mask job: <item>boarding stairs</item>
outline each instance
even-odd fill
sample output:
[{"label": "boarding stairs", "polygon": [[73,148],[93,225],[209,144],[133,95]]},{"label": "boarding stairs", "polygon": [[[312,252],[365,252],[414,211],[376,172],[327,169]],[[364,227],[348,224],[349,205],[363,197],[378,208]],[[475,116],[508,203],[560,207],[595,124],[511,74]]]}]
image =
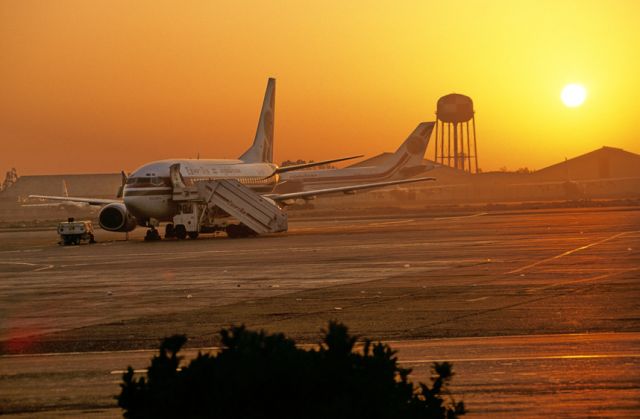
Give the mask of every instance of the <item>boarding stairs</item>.
[{"label": "boarding stairs", "polygon": [[235,179],[222,179],[211,181],[200,181],[195,184],[199,195],[211,211],[215,206],[221,209],[258,234],[265,234],[286,231],[288,227],[287,214],[271,201],[261,196]]}]

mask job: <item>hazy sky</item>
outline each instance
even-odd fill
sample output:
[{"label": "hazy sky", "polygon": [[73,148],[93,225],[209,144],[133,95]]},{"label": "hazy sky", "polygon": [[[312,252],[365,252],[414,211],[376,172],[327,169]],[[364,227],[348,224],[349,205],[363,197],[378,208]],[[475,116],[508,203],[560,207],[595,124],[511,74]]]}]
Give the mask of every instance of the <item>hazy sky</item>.
[{"label": "hazy sky", "polygon": [[[268,76],[277,77],[275,155],[277,163],[285,159],[322,159],[362,153],[368,156],[395,149],[420,121],[433,120],[437,98],[452,92],[470,95],[475,103],[480,167],[486,170],[527,167],[536,169],[605,145],[640,153],[637,112],[640,92],[640,1],[543,1],[485,0],[471,1],[278,1],[63,1],[0,0],[0,172],[15,166],[20,174],[130,171],[150,160],[179,157],[236,158],[251,144]],[[561,87],[572,82],[582,83],[589,93],[585,104],[577,108],[566,108],[560,100]]]}]

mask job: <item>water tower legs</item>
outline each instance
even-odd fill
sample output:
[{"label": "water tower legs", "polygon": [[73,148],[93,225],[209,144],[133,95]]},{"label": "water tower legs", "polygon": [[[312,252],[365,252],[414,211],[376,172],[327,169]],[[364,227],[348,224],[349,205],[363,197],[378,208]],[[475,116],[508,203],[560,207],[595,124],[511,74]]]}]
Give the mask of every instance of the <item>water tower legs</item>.
[{"label": "water tower legs", "polygon": [[[450,94],[439,99],[437,104],[436,139],[435,161],[441,164],[471,173],[478,172],[476,130],[473,103],[470,97],[458,94]],[[470,120],[473,126],[471,131],[469,124]],[[473,155],[471,143],[473,141]]]}]

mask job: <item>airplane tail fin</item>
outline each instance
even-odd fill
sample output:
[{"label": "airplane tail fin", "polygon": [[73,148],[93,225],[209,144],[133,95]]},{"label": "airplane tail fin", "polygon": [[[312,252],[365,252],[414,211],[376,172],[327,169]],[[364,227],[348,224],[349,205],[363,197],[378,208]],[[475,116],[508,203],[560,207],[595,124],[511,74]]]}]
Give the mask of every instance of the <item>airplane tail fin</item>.
[{"label": "airplane tail fin", "polygon": [[387,161],[385,165],[399,170],[403,168],[419,166],[423,165],[424,156],[435,124],[435,122],[421,122]]},{"label": "airplane tail fin", "polygon": [[274,117],[275,107],[275,78],[269,78],[260,115],[259,121],[254,141],[251,147],[241,155],[239,159],[247,163],[273,162]]}]

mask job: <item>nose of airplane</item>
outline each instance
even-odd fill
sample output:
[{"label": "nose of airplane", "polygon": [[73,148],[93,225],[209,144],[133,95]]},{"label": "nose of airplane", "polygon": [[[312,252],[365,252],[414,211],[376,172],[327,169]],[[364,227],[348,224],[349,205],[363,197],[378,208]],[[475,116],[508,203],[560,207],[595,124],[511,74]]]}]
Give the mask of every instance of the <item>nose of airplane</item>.
[{"label": "nose of airplane", "polygon": [[131,197],[127,197],[125,192],[123,198],[123,202],[128,210],[131,211],[135,209],[135,206],[134,201]]}]

